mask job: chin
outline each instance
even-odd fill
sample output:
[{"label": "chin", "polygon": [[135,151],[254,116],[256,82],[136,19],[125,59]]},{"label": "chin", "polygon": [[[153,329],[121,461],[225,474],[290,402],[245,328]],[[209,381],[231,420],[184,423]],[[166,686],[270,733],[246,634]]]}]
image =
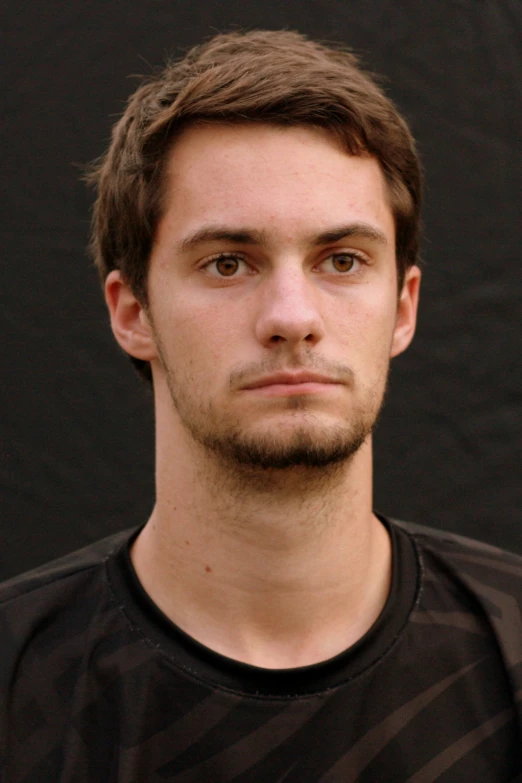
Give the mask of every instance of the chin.
[{"label": "chin", "polygon": [[284,427],[274,427],[268,432],[260,433],[228,432],[219,436],[208,437],[203,444],[215,454],[227,462],[246,469],[283,470],[301,467],[318,469],[341,464],[351,459],[369,436],[373,427],[362,421],[351,427],[300,427],[292,432],[283,432]]}]

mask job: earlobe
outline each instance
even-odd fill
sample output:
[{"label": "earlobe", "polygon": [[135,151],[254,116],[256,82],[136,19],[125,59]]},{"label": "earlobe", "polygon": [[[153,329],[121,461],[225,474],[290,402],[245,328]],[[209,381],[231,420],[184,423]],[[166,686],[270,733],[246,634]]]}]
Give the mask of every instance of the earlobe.
[{"label": "earlobe", "polygon": [[398,300],[397,315],[392,344],[391,349],[391,357],[397,356],[405,350],[410,344],[415,333],[421,276],[421,270],[416,266],[412,266],[407,270],[403,286]]},{"label": "earlobe", "polygon": [[130,287],[123,279],[120,270],[114,270],[109,273],[105,282],[105,298],[109,312],[112,330],[117,342],[124,351],[134,357],[143,360],[150,361],[156,357],[155,344],[151,327],[144,308],[137,299]]}]

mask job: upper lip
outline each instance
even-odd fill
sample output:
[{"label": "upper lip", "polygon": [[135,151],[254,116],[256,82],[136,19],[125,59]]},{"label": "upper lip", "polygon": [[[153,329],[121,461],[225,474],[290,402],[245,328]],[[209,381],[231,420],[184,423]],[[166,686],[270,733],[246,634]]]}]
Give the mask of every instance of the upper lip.
[{"label": "upper lip", "polygon": [[308,383],[313,383],[334,384],[339,382],[331,377],[307,371],[301,371],[293,372],[285,371],[262,377],[247,384],[244,388],[251,389],[278,384],[286,384],[290,385]]}]

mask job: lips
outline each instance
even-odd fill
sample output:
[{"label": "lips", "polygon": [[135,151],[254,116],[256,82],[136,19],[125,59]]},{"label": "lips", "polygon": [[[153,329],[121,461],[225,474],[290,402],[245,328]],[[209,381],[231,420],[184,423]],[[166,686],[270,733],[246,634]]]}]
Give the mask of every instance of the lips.
[{"label": "lips", "polygon": [[286,372],[278,373],[268,376],[260,378],[250,383],[243,388],[247,390],[279,385],[284,386],[293,386],[303,384],[338,384],[338,381],[330,377],[314,373],[300,371],[294,373]]}]

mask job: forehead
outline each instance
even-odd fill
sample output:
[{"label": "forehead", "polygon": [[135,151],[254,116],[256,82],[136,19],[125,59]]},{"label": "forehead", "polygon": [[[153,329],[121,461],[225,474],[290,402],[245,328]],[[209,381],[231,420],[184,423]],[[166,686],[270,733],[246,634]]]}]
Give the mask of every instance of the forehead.
[{"label": "forehead", "polygon": [[215,123],[188,128],[176,141],[169,154],[166,170],[163,219],[171,231],[196,229],[200,223],[251,225],[268,232],[293,234],[306,228],[308,236],[314,229],[351,220],[372,223],[393,241],[394,237],[394,223],[385,182],[379,163],[371,156],[352,156],[343,149],[338,139],[326,131],[302,127],[282,127],[262,124],[228,125]]}]

